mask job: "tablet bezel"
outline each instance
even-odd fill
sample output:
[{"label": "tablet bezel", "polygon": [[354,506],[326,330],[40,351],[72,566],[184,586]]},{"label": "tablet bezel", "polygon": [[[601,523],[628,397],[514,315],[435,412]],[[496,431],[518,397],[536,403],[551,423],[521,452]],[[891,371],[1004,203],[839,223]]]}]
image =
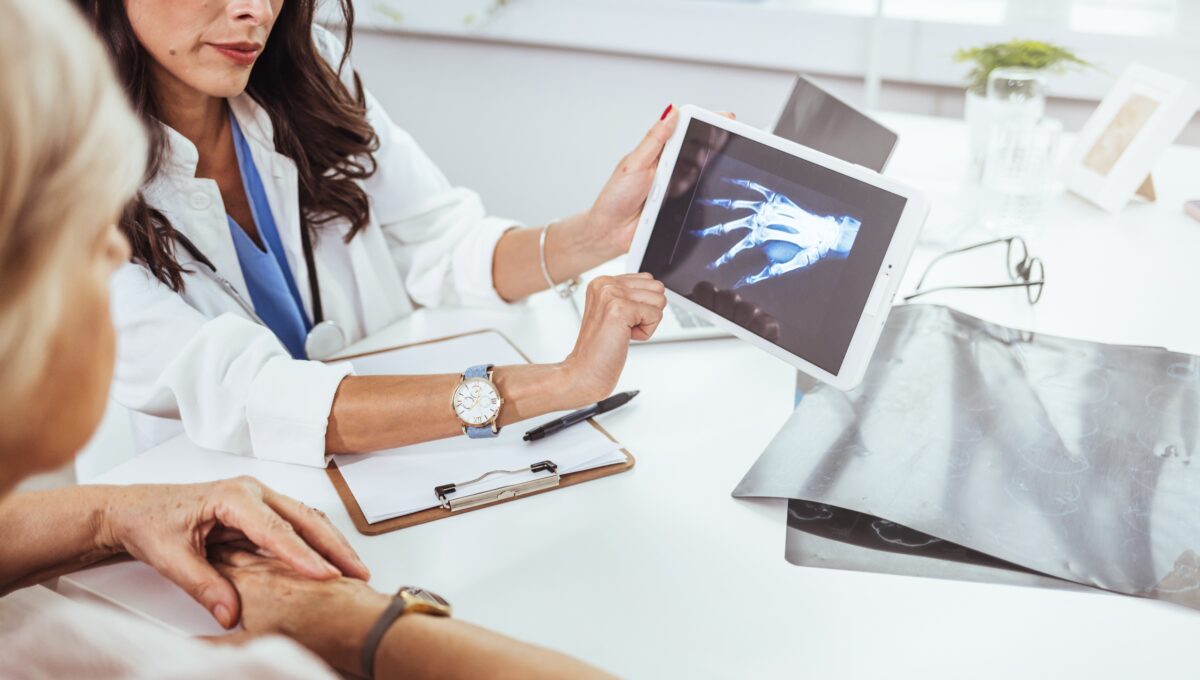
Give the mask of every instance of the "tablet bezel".
[{"label": "tablet bezel", "polygon": [[741,339],[791,364],[805,373],[838,389],[849,390],[861,382],[928,213],[928,202],[918,191],[868,169],[839,159],[692,105],[679,108],[675,131],[665,146],[633,238],[626,266],[629,272],[640,272],[646,248],[661,208],[666,187],[674,170],[683,139],[693,118],[903,197],[906,203],[886,251],[838,372],[834,374],[815,365],[779,345],[773,343],[667,287],[669,301],[703,317]]}]

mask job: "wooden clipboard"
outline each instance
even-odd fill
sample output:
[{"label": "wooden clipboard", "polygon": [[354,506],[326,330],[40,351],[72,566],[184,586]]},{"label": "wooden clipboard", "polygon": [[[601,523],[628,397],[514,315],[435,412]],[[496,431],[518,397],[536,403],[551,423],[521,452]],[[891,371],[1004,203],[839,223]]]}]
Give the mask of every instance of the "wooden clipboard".
[{"label": "wooden clipboard", "polygon": [[[634,467],[635,459],[627,449],[620,448],[627,460],[623,462],[563,475],[556,486],[530,492],[517,496],[494,501],[487,504],[453,511],[442,507],[438,507],[370,524],[337,466],[335,461],[327,468],[327,474],[346,508],[358,532],[365,535],[377,535],[478,510],[548,492],[624,472]],[[484,333],[496,333],[518,353],[526,363],[533,363],[504,333],[491,329],[475,331],[338,358],[339,362],[417,346],[447,341],[462,337]],[[590,418],[587,423],[614,443],[619,443],[603,428]]]}]

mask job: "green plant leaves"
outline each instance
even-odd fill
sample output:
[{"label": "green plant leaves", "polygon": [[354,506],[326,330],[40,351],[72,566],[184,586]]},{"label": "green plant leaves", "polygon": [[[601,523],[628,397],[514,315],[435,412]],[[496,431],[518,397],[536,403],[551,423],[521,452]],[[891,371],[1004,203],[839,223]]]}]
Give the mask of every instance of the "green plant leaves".
[{"label": "green plant leaves", "polygon": [[1014,39],[1005,43],[995,43],[973,48],[957,50],[954,56],[956,62],[973,62],[974,66],[968,74],[968,89],[980,95],[985,95],[989,76],[994,69],[1004,67],[1019,67],[1056,72],[1061,72],[1073,67],[1092,68],[1092,64],[1081,59],[1067,48],[1040,41]]}]

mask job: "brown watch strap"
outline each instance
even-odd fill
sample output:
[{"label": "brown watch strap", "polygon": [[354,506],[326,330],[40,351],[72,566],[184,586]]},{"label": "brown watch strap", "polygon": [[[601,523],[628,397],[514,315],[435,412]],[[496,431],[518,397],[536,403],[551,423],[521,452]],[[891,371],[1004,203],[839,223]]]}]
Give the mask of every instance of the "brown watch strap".
[{"label": "brown watch strap", "polygon": [[384,636],[397,619],[404,614],[407,604],[406,600],[398,593],[376,621],[369,632],[363,646],[361,662],[362,675],[369,680],[374,680],[374,661],[379,646]]}]

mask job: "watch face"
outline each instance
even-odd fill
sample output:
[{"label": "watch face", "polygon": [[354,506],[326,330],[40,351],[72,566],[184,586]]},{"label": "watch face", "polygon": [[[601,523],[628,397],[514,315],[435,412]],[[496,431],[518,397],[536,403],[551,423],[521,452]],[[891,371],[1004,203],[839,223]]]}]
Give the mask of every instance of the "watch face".
[{"label": "watch face", "polygon": [[497,416],[500,406],[500,397],[492,384],[486,380],[475,378],[464,380],[456,389],[453,396],[453,408],[461,421],[473,426],[480,426],[490,423]]}]

